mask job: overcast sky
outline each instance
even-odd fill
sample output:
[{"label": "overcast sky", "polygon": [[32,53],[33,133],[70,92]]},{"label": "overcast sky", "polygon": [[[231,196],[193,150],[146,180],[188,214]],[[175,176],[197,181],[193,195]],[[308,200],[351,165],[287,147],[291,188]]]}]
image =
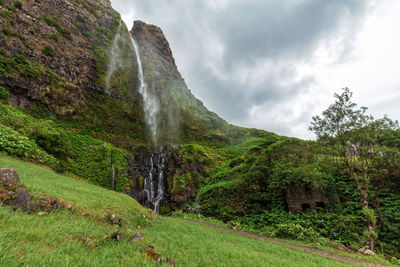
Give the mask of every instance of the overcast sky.
[{"label": "overcast sky", "polygon": [[161,27],[169,42],[178,67],[192,92],[210,109],[231,123],[242,126],[259,128],[285,135],[309,139],[314,137],[308,130],[312,115],[320,114],[333,100],[333,92],[340,92],[342,87],[349,87],[354,93],[354,102],[369,107],[369,111],[377,117],[387,114],[390,118],[400,120],[400,1],[396,0],[215,0],[111,0],[113,7],[120,12],[124,21],[131,28],[134,20],[141,20]]}]

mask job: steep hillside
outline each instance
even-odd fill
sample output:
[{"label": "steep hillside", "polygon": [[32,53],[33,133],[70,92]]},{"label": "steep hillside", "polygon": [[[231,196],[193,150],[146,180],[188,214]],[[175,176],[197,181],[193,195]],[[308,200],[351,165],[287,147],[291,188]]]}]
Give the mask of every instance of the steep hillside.
[{"label": "steep hillside", "polygon": [[230,125],[205,107],[202,102],[195,98],[185,83],[176,66],[169,44],[160,28],[156,26],[146,24],[140,21],[135,21],[133,28],[131,32],[139,45],[144,67],[145,78],[153,94],[157,96],[160,101],[161,109],[159,117],[160,131],[160,139],[165,140],[164,143],[172,143],[183,143],[192,141],[203,142],[209,144],[228,144],[234,141],[234,139],[247,133],[245,129]]},{"label": "steep hillside", "polygon": [[[120,15],[111,8],[109,1],[51,1],[47,0],[41,1],[30,0],[21,2],[9,1],[2,1],[0,25],[2,29],[0,44],[0,83],[10,94],[10,104],[21,108],[37,116],[51,117],[80,124],[93,131],[99,138],[113,141],[113,135],[123,136],[127,135],[131,139],[146,140],[145,133],[142,121],[141,99],[136,89],[136,67],[133,63],[124,73],[125,79],[118,84],[118,89],[107,95],[105,78],[108,67],[109,55],[109,49],[120,22]],[[127,57],[132,55],[128,52]]]},{"label": "steep hillside", "polygon": [[[36,116],[50,117],[84,126],[95,137],[128,149],[138,145],[149,143],[149,130],[144,120],[143,99],[138,90],[138,72],[137,61],[128,31],[119,14],[111,8],[109,1],[96,1],[64,0],[55,2],[47,0],[39,1],[32,0],[20,2],[6,0],[1,3],[0,27],[2,30],[0,42],[0,83],[10,94],[10,104]],[[215,114],[209,111],[190,92],[176,67],[168,42],[159,27],[136,22],[132,32],[139,44],[144,63],[145,78],[152,92],[157,95],[161,107],[158,116],[160,144],[177,143],[192,141],[211,142],[219,144],[232,142],[234,137],[246,133],[243,129],[229,125]]]},{"label": "steep hillside", "polygon": [[[28,187],[33,196],[34,200],[38,202],[49,197],[68,204],[69,209],[57,208],[28,214],[21,211],[12,211],[12,207],[0,204],[0,223],[2,227],[0,233],[0,266],[19,266],[23,265],[44,266],[154,266],[157,257],[147,251],[155,251],[162,254],[163,266],[171,266],[173,261],[177,266],[225,266],[228,261],[230,266],[265,266],[266,263],[279,266],[349,266],[346,264],[276,244],[237,235],[227,232],[170,218],[157,218],[139,205],[136,201],[123,194],[109,191],[53,172],[47,169],[0,154],[0,166],[13,167],[20,173],[21,183]],[[121,226],[113,225],[106,219],[111,212],[119,218],[123,218]],[[144,239],[134,242],[130,242],[137,231],[143,232]],[[119,241],[111,236],[118,231],[122,233]],[[155,250],[148,250],[151,245]]]}]

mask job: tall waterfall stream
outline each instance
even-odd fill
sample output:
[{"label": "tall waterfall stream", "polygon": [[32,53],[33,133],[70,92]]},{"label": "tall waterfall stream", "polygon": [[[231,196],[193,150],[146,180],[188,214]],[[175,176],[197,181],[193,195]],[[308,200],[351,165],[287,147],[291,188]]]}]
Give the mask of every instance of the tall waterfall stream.
[{"label": "tall waterfall stream", "polygon": [[157,117],[159,110],[159,103],[158,98],[150,93],[148,89],[147,85],[145,81],[142,63],[140,54],[140,50],[138,44],[133,37],[132,34],[129,34],[133,45],[136,56],[138,68],[139,87],[139,91],[143,98],[144,105],[145,119],[150,129],[153,143],[156,147],[157,143],[157,136],[158,124]]},{"label": "tall waterfall stream", "polygon": [[[141,204],[153,209],[157,213],[159,213],[160,207],[160,203],[164,197],[166,188],[165,183],[166,183],[165,179],[166,167],[169,156],[169,152],[164,152],[164,147],[157,147],[158,129],[158,117],[160,109],[160,105],[158,97],[149,89],[146,83],[140,51],[140,47],[134,38],[132,34],[128,32],[134,51],[137,62],[138,91],[142,95],[145,121],[149,128],[151,135],[153,146],[156,148],[152,155],[147,156],[142,163],[141,171],[143,179],[143,184],[140,185],[140,195],[138,198]],[[110,81],[117,70],[122,67],[121,60],[121,53],[119,53],[119,48],[118,42],[127,35],[122,31],[126,31],[121,22],[118,28],[117,33],[114,38],[110,52],[111,56],[106,77],[106,84],[107,94],[111,95]],[[114,172],[113,165],[112,168],[112,172]]]},{"label": "tall waterfall stream", "polygon": [[[164,180],[166,164],[166,156],[162,151],[162,146],[161,150],[157,153],[151,155],[148,162],[149,168],[148,174],[144,178],[142,191],[145,196],[145,203],[141,203],[149,207],[153,206],[156,213],[159,214],[159,205],[165,194],[165,184]],[[145,120],[150,129],[152,137],[153,145],[157,146],[157,123],[158,125],[157,117],[159,110],[159,102],[157,97],[149,92],[144,76],[144,73],[141,59],[139,46],[131,34],[129,34],[136,56],[138,68],[139,92],[143,96]]]}]

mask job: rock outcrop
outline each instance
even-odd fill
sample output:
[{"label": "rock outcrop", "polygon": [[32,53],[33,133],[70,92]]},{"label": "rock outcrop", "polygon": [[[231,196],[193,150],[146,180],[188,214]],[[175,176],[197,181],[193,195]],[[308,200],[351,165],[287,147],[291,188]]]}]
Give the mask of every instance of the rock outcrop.
[{"label": "rock outcrop", "polygon": [[6,186],[8,186],[15,185],[20,183],[19,175],[18,175],[17,171],[11,168],[0,168],[0,183],[1,183]]},{"label": "rock outcrop", "polygon": [[20,183],[19,176],[16,170],[9,168],[0,168],[0,203],[4,203],[9,205],[13,205],[14,207],[22,210],[29,213],[36,211],[36,206],[31,197],[29,193]]},{"label": "rock outcrop", "polygon": [[36,209],[35,203],[33,201],[30,195],[26,189],[22,187],[20,187],[16,189],[15,194],[15,205],[16,207],[21,209],[26,212],[30,213],[35,211]]}]

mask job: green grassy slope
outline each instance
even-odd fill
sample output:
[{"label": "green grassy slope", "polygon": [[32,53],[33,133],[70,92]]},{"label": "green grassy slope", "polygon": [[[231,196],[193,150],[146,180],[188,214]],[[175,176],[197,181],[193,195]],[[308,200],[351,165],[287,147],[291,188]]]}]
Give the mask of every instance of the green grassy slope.
[{"label": "green grassy slope", "polygon": [[[73,210],[54,210],[46,214],[41,213],[25,214],[5,206],[0,206],[0,266],[154,266],[154,263],[147,261],[143,255],[148,244],[150,244],[165,257],[172,257],[178,266],[335,266],[340,266],[344,264],[296,250],[214,229],[170,218],[154,218],[151,212],[143,208],[134,200],[123,194],[114,192],[65,176],[57,174],[48,169],[0,154],[0,167],[13,167],[19,172],[22,184],[26,185],[35,198],[45,194],[72,204]],[[122,231],[126,234],[120,243],[107,238],[118,229],[110,225],[104,217],[111,212],[123,219]],[[146,240],[131,244],[130,240],[139,226]],[[91,238],[92,242],[84,242],[85,237]],[[90,216],[82,216],[85,211]],[[129,233],[128,228],[134,232]]]}]

